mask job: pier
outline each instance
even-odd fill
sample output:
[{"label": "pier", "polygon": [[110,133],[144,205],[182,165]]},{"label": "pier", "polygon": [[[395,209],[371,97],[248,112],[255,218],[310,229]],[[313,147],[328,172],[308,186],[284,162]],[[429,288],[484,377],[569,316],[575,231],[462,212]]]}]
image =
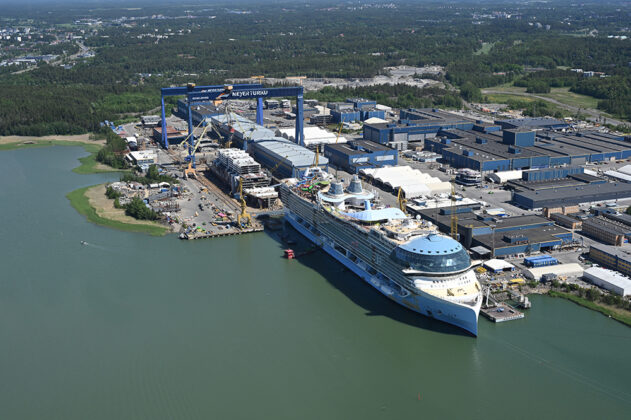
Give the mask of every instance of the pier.
[{"label": "pier", "polygon": [[512,307],[504,303],[497,303],[496,305],[480,309],[480,313],[490,320],[497,323],[520,319],[524,318],[524,314]]}]

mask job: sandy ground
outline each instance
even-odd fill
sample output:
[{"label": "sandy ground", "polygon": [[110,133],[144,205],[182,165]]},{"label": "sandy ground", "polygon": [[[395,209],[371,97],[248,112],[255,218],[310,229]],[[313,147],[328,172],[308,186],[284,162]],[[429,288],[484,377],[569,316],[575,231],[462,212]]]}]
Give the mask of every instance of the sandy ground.
[{"label": "sandy ground", "polygon": [[93,144],[105,144],[105,140],[91,140],[89,134],[84,134],[80,135],[57,135],[37,137],[33,136],[0,136],[0,144],[4,144],[30,142],[44,142],[53,140],[64,141]]},{"label": "sandy ground", "polygon": [[96,211],[97,215],[104,218],[129,224],[156,226],[163,226],[160,224],[148,221],[141,221],[126,215],[124,209],[118,209],[114,207],[114,200],[108,199],[105,195],[105,185],[101,184],[88,189],[85,194],[88,198],[90,204]]}]

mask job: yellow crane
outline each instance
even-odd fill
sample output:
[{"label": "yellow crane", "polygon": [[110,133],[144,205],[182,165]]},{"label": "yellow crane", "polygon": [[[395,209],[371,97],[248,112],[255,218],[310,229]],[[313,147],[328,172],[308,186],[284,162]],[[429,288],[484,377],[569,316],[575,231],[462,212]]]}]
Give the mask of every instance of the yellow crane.
[{"label": "yellow crane", "polygon": [[340,124],[337,134],[335,143],[337,144],[339,140],[343,126],[343,122],[340,122]]},{"label": "yellow crane", "polygon": [[458,240],[458,219],[456,209],[456,190],[455,183],[452,179],[451,184],[451,237],[456,240]]},{"label": "yellow crane", "polygon": [[246,208],[246,202],[244,197],[243,188],[243,183],[242,178],[239,178],[239,195],[241,211],[237,216],[237,223],[239,228],[243,228],[242,223],[243,220],[247,220],[246,226],[251,226],[251,216],[247,213]]},{"label": "yellow crane", "polygon": [[403,213],[407,214],[407,200],[404,195],[403,191],[401,187],[399,187],[397,198],[397,200],[399,207]]}]

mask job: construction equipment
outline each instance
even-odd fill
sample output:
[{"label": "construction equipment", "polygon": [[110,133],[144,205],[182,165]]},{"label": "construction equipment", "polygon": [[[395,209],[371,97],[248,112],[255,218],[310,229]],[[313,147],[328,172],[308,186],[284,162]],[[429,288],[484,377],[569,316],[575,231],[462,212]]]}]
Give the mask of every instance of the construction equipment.
[{"label": "construction equipment", "polygon": [[399,187],[397,198],[397,200],[399,207],[403,213],[407,214],[407,200],[404,195],[403,191],[401,187]]},{"label": "construction equipment", "polygon": [[340,122],[340,126],[338,130],[335,143],[337,144],[339,140],[341,132],[343,127],[343,123],[341,122]]},{"label": "construction equipment", "polygon": [[455,182],[453,179],[451,182],[451,236],[454,240],[458,240],[458,219],[456,209],[456,191]]},{"label": "construction equipment", "polygon": [[218,95],[216,99],[212,101],[214,106],[219,106],[222,102],[221,98],[225,96],[231,95],[229,94],[232,93],[233,87],[232,85],[227,85],[222,93]]},{"label": "construction equipment", "polygon": [[184,177],[187,178],[190,176],[197,178],[195,160],[195,154],[200,144],[202,139],[206,133],[210,125],[206,125],[200,136],[197,139],[195,144],[191,150],[189,150],[189,154],[186,158],[186,161],[188,161],[188,167],[184,171]]},{"label": "construction equipment", "polygon": [[[242,228],[246,226],[250,226],[252,222],[251,220],[251,216],[247,213],[246,208],[246,202],[244,197],[243,188],[243,184],[242,179],[243,178],[239,177],[239,186],[238,188],[239,192],[239,196],[241,211],[237,216],[237,223],[239,228]],[[247,219],[247,222],[243,226],[242,221]]]}]

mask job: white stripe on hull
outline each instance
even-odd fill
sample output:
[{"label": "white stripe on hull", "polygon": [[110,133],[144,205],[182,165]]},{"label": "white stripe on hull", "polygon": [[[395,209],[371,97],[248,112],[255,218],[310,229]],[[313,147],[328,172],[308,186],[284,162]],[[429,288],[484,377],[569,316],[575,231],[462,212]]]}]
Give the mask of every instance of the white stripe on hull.
[{"label": "white stripe on hull", "polygon": [[318,237],[295,219],[292,213],[286,209],[285,217],[295,229],[312,242],[320,246],[330,255],[352,271],[367,283],[392,300],[418,313],[459,327],[476,336],[477,336],[478,315],[481,298],[475,308],[456,304],[432,296],[419,290],[414,293],[407,293],[407,296],[403,296],[396,290],[390,288],[381,281],[337,250]]}]

